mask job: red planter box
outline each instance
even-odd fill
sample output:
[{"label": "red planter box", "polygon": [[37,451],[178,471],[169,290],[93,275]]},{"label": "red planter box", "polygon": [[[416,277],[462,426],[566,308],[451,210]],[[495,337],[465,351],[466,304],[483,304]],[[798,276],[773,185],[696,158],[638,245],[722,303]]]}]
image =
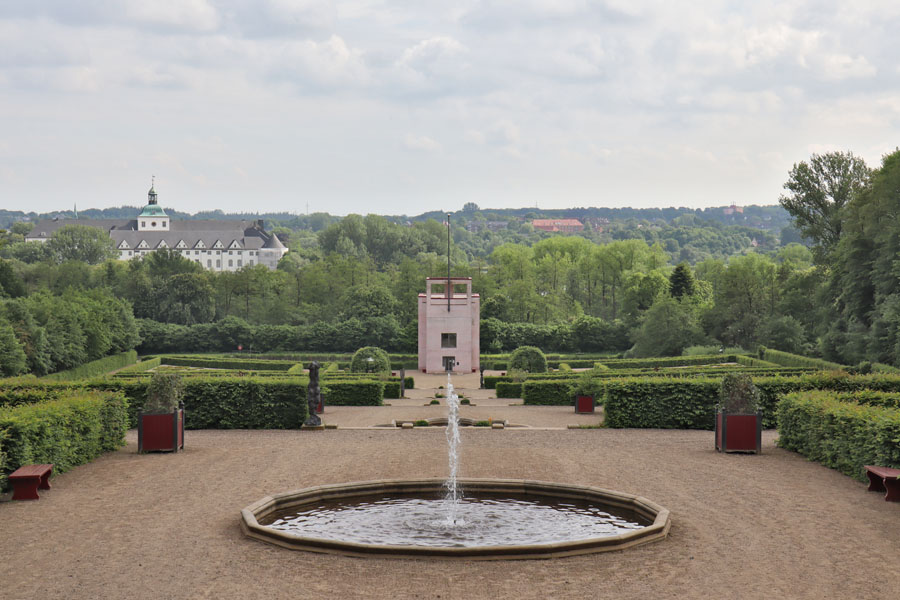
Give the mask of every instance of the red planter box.
[{"label": "red planter box", "polygon": [[171,413],[157,414],[150,414],[138,413],[138,452],[162,451],[175,452],[184,448],[184,409],[180,408]]},{"label": "red planter box", "polygon": [[715,430],[715,446],[717,451],[761,453],[761,416],[757,414],[730,414],[720,410],[716,415]]},{"label": "red planter box", "polygon": [[591,395],[579,395],[575,397],[575,413],[595,413],[595,406],[594,397]]}]

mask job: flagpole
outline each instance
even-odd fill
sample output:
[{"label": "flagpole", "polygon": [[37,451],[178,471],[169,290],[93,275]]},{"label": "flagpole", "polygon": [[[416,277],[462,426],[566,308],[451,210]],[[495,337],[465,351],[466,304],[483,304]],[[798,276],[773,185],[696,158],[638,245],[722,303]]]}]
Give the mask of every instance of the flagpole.
[{"label": "flagpole", "polygon": [[452,291],[450,257],[450,215],[448,212],[447,217],[447,289],[448,313],[451,312],[451,302],[450,302]]}]

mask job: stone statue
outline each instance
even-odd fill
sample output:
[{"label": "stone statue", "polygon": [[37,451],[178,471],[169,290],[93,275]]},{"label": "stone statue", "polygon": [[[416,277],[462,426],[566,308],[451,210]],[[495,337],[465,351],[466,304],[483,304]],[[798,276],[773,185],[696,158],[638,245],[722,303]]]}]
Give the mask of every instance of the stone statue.
[{"label": "stone statue", "polygon": [[308,416],[303,426],[309,426],[314,427],[322,425],[321,418],[316,414],[321,400],[321,392],[319,384],[319,363],[313,360],[308,367],[309,373],[309,382],[307,391]]}]

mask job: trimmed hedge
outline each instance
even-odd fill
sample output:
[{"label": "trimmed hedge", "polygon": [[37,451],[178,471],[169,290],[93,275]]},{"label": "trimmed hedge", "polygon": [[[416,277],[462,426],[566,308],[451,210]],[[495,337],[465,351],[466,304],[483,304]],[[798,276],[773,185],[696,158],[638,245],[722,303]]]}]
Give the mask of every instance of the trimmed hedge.
[{"label": "trimmed hedge", "polygon": [[732,354],[724,355],[717,355],[680,356],[674,357],[642,358],[638,359],[622,359],[602,360],[596,361],[607,366],[611,369],[627,369],[686,366],[705,365],[712,365],[733,362],[737,361],[737,355]]},{"label": "trimmed hedge", "polygon": [[384,389],[384,382],[376,380],[355,380],[351,381],[327,380],[321,382],[325,405],[338,406],[378,406],[383,405]]},{"label": "trimmed hedge", "polygon": [[56,380],[75,380],[104,375],[109,372],[123,368],[136,363],[137,359],[137,353],[134,349],[129,351],[104,357],[81,365],[75,368],[47,375],[45,379]]},{"label": "trimmed hedge", "polygon": [[617,428],[713,429],[716,404],[719,396],[720,380],[714,379],[658,378],[608,380],[605,384],[605,423],[608,427]]},{"label": "trimmed hedge", "polygon": [[[384,382],[383,397],[385,399],[397,399],[401,398],[400,391],[400,382],[399,378],[391,378]],[[404,384],[405,390],[413,389],[414,379],[411,377],[404,378],[405,383]]]},{"label": "trimmed hedge", "polygon": [[547,380],[526,380],[522,385],[522,398],[525,405],[572,405],[574,402],[574,397],[570,391],[571,387],[575,380],[571,379]]},{"label": "trimmed hedge", "polygon": [[161,365],[162,361],[162,357],[155,357],[151,358],[146,358],[122,369],[117,372],[114,376],[126,376],[144,373]]},{"label": "trimmed hedge", "polygon": [[163,365],[181,366],[203,368],[269,371],[287,371],[297,363],[294,361],[284,361],[249,359],[236,359],[219,357],[181,356],[163,356],[161,361]]},{"label": "trimmed hedge", "polygon": [[501,381],[496,383],[496,394],[497,398],[522,398],[522,390],[523,384],[509,381]]},{"label": "trimmed hedge", "polygon": [[819,391],[788,394],[778,403],[777,416],[779,436],[777,443],[780,447],[797,452],[812,460],[839,471],[861,481],[867,481],[862,466],[869,464],[900,468],[900,409],[872,406],[843,401],[834,392]]},{"label": "trimmed hedge", "polygon": [[[704,378],[657,378],[606,379],[605,422],[609,427],[712,429],[719,388],[720,379]],[[753,382],[760,391],[760,409],[765,429],[776,426],[775,410],[780,397],[788,393],[810,390],[829,390],[849,392],[868,389],[884,392],[900,392],[900,376],[880,375],[853,376],[839,372],[818,372],[798,377],[754,377]]]},{"label": "trimmed hedge", "polygon": [[762,358],[767,361],[775,363],[779,365],[793,367],[811,367],[823,370],[843,370],[848,368],[844,365],[819,359],[766,348],[763,354]]},{"label": "trimmed hedge", "polygon": [[748,367],[775,367],[775,368],[783,366],[776,363],[764,360],[747,355],[736,355],[736,362],[740,365]]},{"label": "trimmed hedge", "polygon": [[74,467],[88,462],[105,452],[112,451],[125,444],[125,433],[127,429],[126,400],[122,393],[76,391],[56,399],[0,409],[0,488],[5,484],[7,475],[24,464],[53,463],[55,474],[66,472]]}]

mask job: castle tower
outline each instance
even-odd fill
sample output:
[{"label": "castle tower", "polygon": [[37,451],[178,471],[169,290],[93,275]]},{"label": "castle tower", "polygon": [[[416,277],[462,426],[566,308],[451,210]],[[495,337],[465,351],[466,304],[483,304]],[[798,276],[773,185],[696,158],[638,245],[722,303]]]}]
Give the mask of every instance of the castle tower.
[{"label": "castle tower", "polygon": [[[448,290],[448,278],[430,277],[426,279],[426,293],[418,295],[418,364],[420,371],[427,373],[446,372],[452,360],[451,370],[457,373],[478,372],[480,364],[480,295],[472,293],[472,279],[468,277],[454,277],[449,279],[450,285]],[[443,291],[435,294],[434,285],[443,287]]]},{"label": "castle tower", "polygon": [[137,220],[138,231],[169,231],[170,228],[169,217],[157,202],[157,194],[152,183],[148,195],[148,204],[144,207]]}]

